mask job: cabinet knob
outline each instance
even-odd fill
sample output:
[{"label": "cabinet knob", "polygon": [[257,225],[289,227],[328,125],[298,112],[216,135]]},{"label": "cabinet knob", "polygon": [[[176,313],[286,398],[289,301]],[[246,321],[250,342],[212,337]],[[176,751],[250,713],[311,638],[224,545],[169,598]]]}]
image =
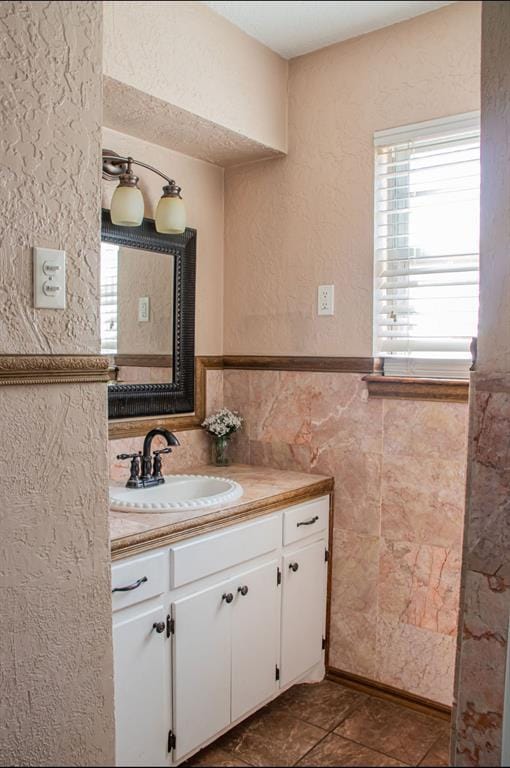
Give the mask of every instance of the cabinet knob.
[{"label": "cabinet knob", "polygon": [[155,629],[157,633],[162,633],[165,631],[166,627],[165,622],[156,622],[154,623],[153,624],[153,629]]},{"label": "cabinet knob", "polygon": [[248,586],[244,585],[240,587],[239,586],[237,591],[243,596],[247,595],[249,590],[248,591]]},{"label": "cabinet knob", "polygon": [[293,571],[294,572],[298,571],[299,566],[300,565],[296,562],[289,564],[289,569]]},{"label": "cabinet knob", "polygon": [[228,604],[232,602],[234,598],[232,593],[224,593],[222,596],[222,600],[224,600]]}]

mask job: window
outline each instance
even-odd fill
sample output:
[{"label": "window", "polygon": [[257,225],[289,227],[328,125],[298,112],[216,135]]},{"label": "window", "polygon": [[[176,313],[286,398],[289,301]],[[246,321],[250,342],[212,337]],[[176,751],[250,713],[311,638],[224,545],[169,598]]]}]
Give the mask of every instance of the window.
[{"label": "window", "polygon": [[100,283],[101,288],[100,301],[101,354],[115,354],[117,350],[117,325],[118,321],[117,306],[117,279],[119,246],[112,243],[101,242]]},{"label": "window", "polygon": [[478,303],[479,249],[480,132],[478,114],[469,114],[376,133],[375,138],[375,229],[374,355],[384,358],[385,375],[423,376],[450,378],[466,378],[471,364],[470,344],[477,331]]}]

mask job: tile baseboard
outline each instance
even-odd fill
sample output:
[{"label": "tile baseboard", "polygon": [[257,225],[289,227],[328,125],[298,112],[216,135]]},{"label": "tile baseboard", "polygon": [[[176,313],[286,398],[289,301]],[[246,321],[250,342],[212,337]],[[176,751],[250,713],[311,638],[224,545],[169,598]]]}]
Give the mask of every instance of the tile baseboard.
[{"label": "tile baseboard", "polygon": [[446,705],[383,683],[329,666],[326,667],[326,678],[352,689],[375,697],[380,698],[442,720],[450,721],[452,708]]}]

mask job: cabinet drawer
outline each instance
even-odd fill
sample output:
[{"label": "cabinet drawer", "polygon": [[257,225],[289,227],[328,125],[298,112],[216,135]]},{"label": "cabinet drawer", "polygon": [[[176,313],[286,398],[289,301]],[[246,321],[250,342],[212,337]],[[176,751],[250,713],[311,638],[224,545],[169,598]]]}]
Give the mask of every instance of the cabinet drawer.
[{"label": "cabinet drawer", "polygon": [[176,588],[272,551],[281,545],[281,525],[279,516],[274,515],[209,535],[170,547],[170,558],[171,588]]},{"label": "cabinet drawer", "polygon": [[166,567],[167,557],[166,552],[158,552],[154,554],[142,556],[126,563],[120,563],[112,566],[112,606],[114,611],[130,606],[161,594],[166,590]]},{"label": "cabinet drawer", "polygon": [[298,541],[316,533],[327,529],[329,516],[329,497],[325,496],[308,502],[302,503],[284,510],[283,517],[283,542],[284,546]]}]

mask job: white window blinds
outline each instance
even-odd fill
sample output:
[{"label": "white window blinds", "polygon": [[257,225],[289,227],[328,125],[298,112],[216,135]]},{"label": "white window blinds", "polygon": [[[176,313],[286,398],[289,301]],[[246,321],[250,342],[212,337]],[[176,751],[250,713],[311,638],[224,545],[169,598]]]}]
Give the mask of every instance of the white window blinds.
[{"label": "white window blinds", "polygon": [[374,309],[374,354],[383,358],[386,375],[409,375],[454,378],[467,376],[471,361],[469,349],[472,337],[477,335],[478,298],[480,151],[479,114],[470,114],[377,133],[375,138],[375,272]]},{"label": "white window blinds", "polygon": [[100,274],[100,314],[101,348],[102,354],[113,354],[117,352],[118,301],[118,288],[117,283],[119,246],[112,243],[101,242]]}]

